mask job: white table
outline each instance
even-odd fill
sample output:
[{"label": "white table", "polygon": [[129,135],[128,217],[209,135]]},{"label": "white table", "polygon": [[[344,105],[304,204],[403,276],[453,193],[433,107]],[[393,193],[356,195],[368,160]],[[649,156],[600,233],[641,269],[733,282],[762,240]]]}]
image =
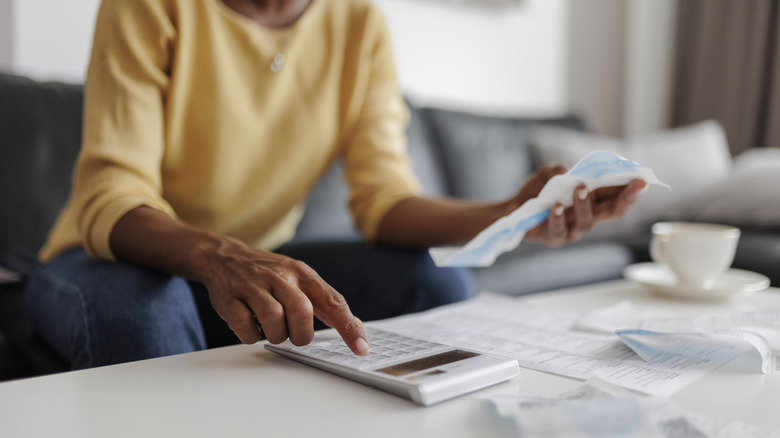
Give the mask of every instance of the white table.
[{"label": "white table", "polygon": [[[503,436],[483,406],[484,395],[517,394],[531,396],[554,396],[581,385],[579,381],[525,369],[513,380],[473,394],[430,407],[419,407],[403,399],[290,361],[267,352],[259,345],[236,346],[132,363],[10,382],[0,383],[0,437],[198,437],[203,436],[250,437],[474,437]],[[771,431],[780,432],[780,376],[759,374],[755,357],[747,353],[675,394],[671,399],[688,412],[741,420]],[[692,314],[729,310],[747,310],[765,307],[780,307],[780,288],[754,294],[732,303],[706,303],[656,298],[624,280],[530,296],[523,299],[540,305],[583,312],[627,299],[649,308]]]}]

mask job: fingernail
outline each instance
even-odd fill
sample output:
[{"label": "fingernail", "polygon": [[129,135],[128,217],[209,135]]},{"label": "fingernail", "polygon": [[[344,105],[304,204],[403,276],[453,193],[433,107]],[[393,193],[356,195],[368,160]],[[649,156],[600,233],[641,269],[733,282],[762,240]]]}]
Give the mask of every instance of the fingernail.
[{"label": "fingernail", "polygon": [[564,211],[564,207],[561,205],[559,205],[554,208],[554,213],[556,216],[560,216],[562,215]]},{"label": "fingernail", "polygon": [[645,183],[645,185],[639,190],[626,197],[629,202],[636,202],[639,198],[641,194],[648,190],[649,186],[649,184]]},{"label": "fingernail", "polygon": [[587,199],[588,193],[587,189],[583,188],[578,191],[578,196],[580,200],[584,200]]},{"label": "fingernail", "polygon": [[362,338],[358,338],[355,344],[357,350],[357,354],[361,355],[365,355],[369,353],[370,353],[371,349],[369,344],[366,339]]}]

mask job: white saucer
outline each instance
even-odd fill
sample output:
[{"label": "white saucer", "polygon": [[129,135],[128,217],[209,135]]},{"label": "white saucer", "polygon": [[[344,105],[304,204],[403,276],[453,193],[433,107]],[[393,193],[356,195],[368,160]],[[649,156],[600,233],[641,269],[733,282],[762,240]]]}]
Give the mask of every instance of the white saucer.
[{"label": "white saucer", "polygon": [[744,294],[763,290],[769,287],[771,281],[765,276],[754,272],[732,268],[719,278],[710,287],[682,286],[677,285],[677,279],[672,273],[663,267],[651,262],[630,265],[623,270],[624,277],[641,285],[654,293],[670,296],[703,299],[732,299]]}]

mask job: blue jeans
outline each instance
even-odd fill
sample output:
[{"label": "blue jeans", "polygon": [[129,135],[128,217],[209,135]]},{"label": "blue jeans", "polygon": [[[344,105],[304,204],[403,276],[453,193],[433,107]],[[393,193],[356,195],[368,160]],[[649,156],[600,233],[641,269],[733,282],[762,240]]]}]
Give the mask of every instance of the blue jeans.
[{"label": "blue jeans", "polygon": [[[92,260],[81,248],[64,253],[49,263],[37,267],[30,273],[25,297],[27,312],[38,333],[76,369],[86,368],[189,352],[239,342],[210,305],[204,285],[136,265]],[[315,242],[287,244],[275,251],[303,261],[346,298],[353,313],[365,321],[396,316],[466,299],[473,294],[473,283],[468,270],[435,268],[426,252],[375,247],[359,242]],[[314,328],[323,328],[318,320]]]}]

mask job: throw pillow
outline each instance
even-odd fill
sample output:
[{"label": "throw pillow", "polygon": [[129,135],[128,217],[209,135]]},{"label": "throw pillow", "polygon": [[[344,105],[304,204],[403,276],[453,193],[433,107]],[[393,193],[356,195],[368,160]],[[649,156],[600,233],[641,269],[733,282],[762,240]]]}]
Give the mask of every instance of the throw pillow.
[{"label": "throw pillow", "polygon": [[589,234],[589,238],[626,237],[647,232],[653,222],[677,217],[682,206],[701,195],[704,191],[721,182],[730,174],[732,162],[724,130],[716,121],[706,121],[700,123],[624,140],[558,128],[539,126],[533,129],[531,139],[535,154],[543,162],[559,163],[571,167],[584,155],[595,150],[606,150],[614,152],[653,169],[660,180],[670,185],[671,191],[658,187],[651,187],[624,217],[615,221],[599,223]]},{"label": "throw pillow", "polygon": [[700,196],[688,203],[680,213],[683,220],[731,224],[743,228],[780,228],[780,197],[776,191],[780,184],[780,148],[757,148],[746,151],[734,159],[734,171],[728,178],[704,191]]}]

